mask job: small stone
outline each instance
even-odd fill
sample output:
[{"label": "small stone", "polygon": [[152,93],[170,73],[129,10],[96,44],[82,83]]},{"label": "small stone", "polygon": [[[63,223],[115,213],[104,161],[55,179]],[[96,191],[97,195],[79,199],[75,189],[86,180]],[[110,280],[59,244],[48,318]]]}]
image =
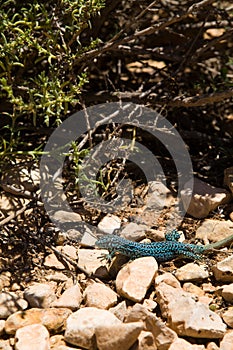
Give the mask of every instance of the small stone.
[{"label": "small stone", "polygon": [[226,330],[226,326],[217,314],[209,310],[208,306],[198,301],[196,302],[193,297],[182,289],[174,288],[161,282],[156,288],[157,296],[157,302],[159,303],[162,314],[163,317],[167,318],[167,323],[178,335],[199,338],[222,338]]},{"label": "small stone", "polygon": [[4,320],[0,320],[0,336],[4,333],[5,321]]},{"label": "small stone", "polygon": [[32,308],[33,307],[46,308],[50,306],[53,301],[56,300],[56,296],[54,290],[54,289],[51,285],[43,283],[35,283],[27,288],[24,292],[24,296]]},{"label": "small stone", "polygon": [[159,284],[164,282],[165,283],[175,288],[181,288],[181,284],[180,283],[177,279],[172,273],[166,272],[161,275],[156,276],[155,279],[155,286],[158,286]]},{"label": "small stone", "polygon": [[141,331],[141,332],[138,338],[138,344],[136,350],[153,350],[157,349],[156,344],[155,346],[155,341],[152,333],[148,331]]},{"label": "small stone", "polygon": [[96,307],[102,309],[108,309],[117,303],[117,294],[111,289],[103,284],[94,282],[89,285],[85,290],[84,294],[84,298],[88,307]]},{"label": "small stone", "polygon": [[121,219],[117,216],[109,214],[108,214],[99,222],[98,227],[99,230],[106,233],[107,234],[112,234],[115,230],[120,228],[121,224]]},{"label": "small stone", "polygon": [[129,299],[136,302],[142,301],[146,294],[146,293],[150,286],[155,276],[158,271],[158,265],[156,261],[153,257],[142,257],[144,258],[139,258],[129,263],[122,268],[119,272],[116,278],[116,287],[117,291],[120,295]]},{"label": "small stone", "polygon": [[82,301],[82,295],[80,287],[78,284],[76,284],[64,291],[64,292],[59,298],[59,299],[54,301],[51,305],[52,307],[65,308],[71,309],[73,311],[77,310],[79,308]]},{"label": "small stone", "polygon": [[41,324],[45,326],[49,331],[54,332],[58,332],[64,329],[64,325],[67,318],[71,313],[71,310],[63,308],[60,309],[56,308],[40,309],[36,308],[32,308],[25,311],[19,311],[13,314],[7,318],[5,325],[5,332],[8,334],[15,334],[16,330],[25,326],[32,324]]},{"label": "small stone", "polygon": [[[65,264],[61,263],[63,262],[59,260],[55,254],[56,253],[51,253],[53,254],[49,254],[45,259],[44,266],[51,268],[62,269],[63,269],[67,268]],[[71,259],[76,260],[77,256],[75,247],[70,245],[65,245],[63,246],[57,246],[56,249],[65,255],[66,255],[71,258]],[[65,260],[68,266],[70,266],[68,262]]]},{"label": "small stone", "polygon": [[13,348],[10,343],[10,340],[9,339],[5,340],[1,340],[0,338],[0,349],[3,350],[13,350]]},{"label": "small stone", "polygon": [[127,308],[126,302],[125,300],[121,302],[114,307],[110,308],[109,311],[113,313],[117,318],[123,322],[126,316],[128,311]]},{"label": "small stone", "polygon": [[186,339],[177,338],[171,345],[169,348],[169,350],[205,350],[205,346],[204,345],[200,345],[192,344],[185,340]]},{"label": "small stone", "polygon": [[15,312],[19,310],[25,310],[28,306],[28,305],[27,301],[19,297],[16,293],[10,292],[1,292],[0,295],[0,319],[5,319],[9,316]]},{"label": "small stone", "polygon": [[75,312],[68,317],[66,324],[66,328],[64,337],[65,341],[73,345],[79,346],[84,348],[89,349],[95,348],[96,344],[95,332],[98,327],[103,326],[110,327],[114,325],[120,325],[123,323],[110,312],[106,310],[102,310],[97,308],[91,307],[85,307]]},{"label": "small stone", "polygon": [[146,198],[146,208],[151,209],[162,209],[165,207],[169,207],[174,203],[174,199],[172,195],[170,190],[160,181],[150,181],[148,184],[148,194]]},{"label": "small stone", "polygon": [[216,280],[218,281],[232,283],[233,281],[233,255],[230,256],[220,262],[217,263],[212,269]]},{"label": "small stone", "polygon": [[15,340],[15,350],[48,350],[50,349],[49,338],[49,333],[47,329],[42,325],[38,324],[34,324],[32,325],[26,326],[21,328],[16,331]]},{"label": "small stone", "polygon": [[140,304],[135,304],[131,309],[125,319],[125,322],[133,322],[144,321],[144,330],[149,331],[153,334],[155,344],[158,349],[166,350],[170,349],[169,347],[171,344],[177,337],[176,333],[157,317]]},{"label": "small stone", "polygon": [[99,350],[110,350],[108,349],[117,350],[127,350],[134,344],[143,328],[143,322],[134,322],[132,323],[124,323],[117,325],[111,325],[107,326],[105,325],[97,327],[95,332],[97,341],[97,345]]},{"label": "small stone", "polygon": [[142,306],[143,305],[148,311],[152,311],[156,308],[158,304],[153,300],[149,299],[145,299],[144,298]]},{"label": "small stone", "polygon": [[217,242],[228,237],[233,234],[233,226],[231,221],[229,220],[224,220],[224,221],[209,219],[205,219],[202,223],[198,228],[196,232],[196,238],[204,240],[204,244],[208,244],[210,242],[208,241]]},{"label": "small stone", "polygon": [[222,295],[222,296],[224,299],[225,300],[230,303],[233,303],[233,283],[231,283],[231,284],[223,286]]},{"label": "small stone", "polygon": [[83,221],[82,220],[81,216],[77,213],[70,211],[58,210],[54,212],[53,219],[62,223],[77,222]]},{"label": "small stone", "polygon": [[146,225],[141,225],[136,223],[130,222],[132,223],[128,223],[121,232],[121,236],[132,241],[137,241],[145,238],[145,234],[147,227]]},{"label": "small stone", "polygon": [[108,250],[79,249],[78,252],[78,265],[83,268],[90,274],[95,274],[97,277],[101,278],[108,278],[109,276],[108,271],[106,265],[101,259],[103,254],[108,254]]},{"label": "small stone", "polygon": [[204,291],[199,287],[193,284],[194,283],[187,282],[185,284],[184,282],[183,288],[185,291],[190,293],[196,296],[200,297],[205,295]]},{"label": "small stone", "polygon": [[225,311],[222,315],[222,317],[225,323],[231,328],[233,328],[233,307],[229,307],[227,311]]},{"label": "small stone", "polygon": [[64,274],[61,272],[55,272],[55,273],[45,276],[48,281],[62,282],[66,282],[68,279],[68,277]]},{"label": "small stone", "polygon": [[208,269],[204,266],[195,264],[196,263],[190,263],[183,266],[175,271],[175,276],[178,280],[182,282],[189,281],[201,281],[209,277]]},{"label": "small stone", "polygon": [[229,192],[224,189],[215,187],[208,184],[194,177],[194,183],[193,192],[191,189],[191,181],[189,181],[184,185],[184,189],[181,192],[181,197],[184,207],[188,214],[196,218],[203,218],[207,216],[210,212],[214,210],[220,205],[226,204],[231,200],[232,196]]},{"label": "small stone", "polygon": [[233,330],[231,330],[227,332],[224,336],[220,343],[220,350],[233,350]]},{"label": "small stone", "polygon": [[207,345],[206,350],[219,350],[219,347],[215,344],[217,343],[211,342],[210,341]]}]

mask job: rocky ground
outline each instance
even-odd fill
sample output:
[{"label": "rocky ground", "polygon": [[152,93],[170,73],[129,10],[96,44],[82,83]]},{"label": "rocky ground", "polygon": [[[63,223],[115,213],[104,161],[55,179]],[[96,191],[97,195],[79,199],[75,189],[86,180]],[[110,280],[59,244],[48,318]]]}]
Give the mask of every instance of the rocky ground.
[{"label": "rocky ground", "polygon": [[[233,257],[230,246],[214,252],[200,262],[192,262],[180,259],[158,265],[153,257],[145,257],[131,261],[118,254],[109,265],[100,258],[106,251],[93,249],[97,234],[119,232],[125,238],[136,241],[164,240],[165,230],[163,222],[170,214],[174,199],[171,192],[159,182],[152,182],[143,188],[137,188],[138,196],[143,200],[141,206],[132,206],[128,214],[122,215],[109,214],[100,218],[94,233],[88,227],[84,212],[76,210],[72,215],[62,210],[56,212],[56,220],[64,225],[71,224],[72,228],[62,232],[48,220],[42,204],[38,199],[35,206],[32,199],[26,197],[27,189],[36,193],[38,189],[36,169],[32,177],[34,182],[30,182],[24,172],[16,172],[22,192],[17,196],[12,193],[15,189],[11,186],[17,182],[13,175],[5,181],[5,188],[1,195],[2,219],[0,294],[0,349],[9,350],[43,349],[66,350],[70,349],[131,350],[163,350],[188,349],[228,350],[233,349]],[[202,243],[215,242],[233,234],[232,178],[233,168],[225,169],[224,188],[218,188],[196,179],[193,194],[188,212],[181,226],[181,240],[194,243]],[[163,209],[158,208],[158,199],[165,193],[167,202]],[[183,190],[182,199],[185,204],[189,191]]]}]

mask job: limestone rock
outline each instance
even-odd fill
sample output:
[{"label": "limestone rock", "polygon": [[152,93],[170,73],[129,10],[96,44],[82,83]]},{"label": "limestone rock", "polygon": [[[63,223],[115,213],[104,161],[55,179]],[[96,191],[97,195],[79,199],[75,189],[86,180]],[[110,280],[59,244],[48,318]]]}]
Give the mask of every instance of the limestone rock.
[{"label": "limestone rock", "polygon": [[133,322],[129,323],[117,325],[116,324],[107,326],[98,326],[95,333],[96,334],[97,344],[99,350],[128,350],[134,344],[143,328],[143,322]]},{"label": "limestone rock", "polygon": [[218,281],[232,283],[233,281],[233,255],[232,255],[228,257],[220,262],[219,262],[214,266],[213,267],[213,272],[216,280]]},{"label": "limestone rock", "polygon": [[233,330],[229,331],[224,335],[224,336],[221,342],[220,343],[220,350],[233,350]]},{"label": "limestone rock", "polygon": [[201,281],[209,277],[208,269],[206,267],[202,265],[198,265],[194,263],[189,263],[184,265],[175,271],[175,276],[178,280],[182,282],[189,281]]},{"label": "limestone rock", "polygon": [[142,257],[131,262],[124,266],[119,272],[116,279],[116,287],[117,291],[120,295],[137,302],[142,301],[145,296],[147,291],[151,284],[158,270],[158,265],[156,261],[153,257]]},{"label": "limestone rock", "polygon": [[14,334],[18,329],[31,324],[41,324],[45,326],[49,331],[54,332],[58,332],[63,330],[66,319],[71,314],[71,310],[64,308],[50,308],[46,309],[32,308],[25,311],[19,311],[13,314],[7,318],[5,325],[5,330],[7,334]]},{"label": "limestone rock", "polygon": [[159,304],[163,317],[167,318],[168,325],[181,336],[189,336],[199,338],[222,338],[226,330],[226,326],[217,314],[209,310],[208,306],[200,302],[196,302],[190,294],[182,290],[183,289],[174,288],[162,282],[157,288],[157,301]]},{"label": "limestone rock", "polygon": [[0,319],[5,319],[9,316],[15,312],[19,310],[24,310],[26,309],[28,305],[27,301],[19,297],[16,293],[10,292],[1,292],[0,295]]},{"label": "limestone rock", "polygon": [[132,222],[131,222],[127,224],[121,232],[121,236],[132,241],[137,241],[145,238],[145,234],[147,227],[146,225],[142,225]]},{"label": "limestone rock", "polygon": [[223,314],[222,317],[224,321],[229,327],[233,328],[233,307],[229,307]]},{"label": "limestone rock", "polygon": [[49,333],[47,329],[43,325],[37,324],[32,324],[34,325],[29,325],[21,328],[16,331],[15,340],[15,350],[49,350],[50,348],[49,337]]},{"label": "limestone rock", "polygon": [[181,192],[181,197],[184,207],[188,214],[196,218],[203,218],[207,216],[211,211],[216,209],[220,205],[228,203],[231,200],[232,196],[229,192],[224,189],[215,187],[208,184],[196,178],[195,177],[194,182],[193,194],[190,187],[191,183],[189,180],[184,186],[184,188]]},{"label": "limestone rock", "polygon": [[51,305],[52,307],[65,308],[71,309],[73,311],[77,310],[79,308],[82,301],[82,295],[80,287],[78,284],[76,284],[64,291],[64,292],[59,298],[59,299],[54,301]]},{"label": "limestone rock", "polygon": [[24,290],[24,298],[27,300],[31,307],[35,307],[44,308],[49,307],[54,300],[56,299],[56,295],[55,294],[54,289],[50,284],[40,283],[35,283]]},{"label": "limestone rock", "polygon": [[231,283],[231,284],[223,286],[222,295],[222,296],[224,299],[225,300],[228,302],[233,304],[233,283]]},{"label": "limestone rock", "polygon": [[84,294],[84,298],[88,307],[95,307],[103,309],[108,309],[117,303],[117,294],[111,289],[103,284],[94,282],[89,285],[85,290]]},{"label": "limestone rock", "polygon": [[92,307],[85,307],[75,312],[69,316],[67,320],[65,333],[64,338],[69,344],[76,345],[88,349],[96,349],[96,340],[95,333],[97,328],[101,326],[106,327],[110,327],[114,325],[121,325],[122,323],[119,319],[115,317],[112,313],[106,310],[103,310]]},{"label": "limestone rock", "polygon": [[102,231],[107,234],[112,234],[114,231],[115,230],[120,228],[121,224],[121,219],[117,216],[110,214],[108,214],[99,222],[98,227],[99,230]]},{"label": "limestone rock", "polygon": [[228,237],[229,236],[233,234],[233,226],[231,220],[224,220],[224,221],[209,219],[205,219],[202,223],[198,228],[196,232],[196,238],[204,240],[204,244],[208,244],[210,240],[212,242],[217,242]]}]

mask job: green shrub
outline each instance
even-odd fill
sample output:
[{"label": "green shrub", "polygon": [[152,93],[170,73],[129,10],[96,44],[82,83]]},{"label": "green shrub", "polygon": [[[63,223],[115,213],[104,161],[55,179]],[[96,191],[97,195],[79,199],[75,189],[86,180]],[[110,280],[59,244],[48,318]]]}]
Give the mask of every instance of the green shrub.
[{"label": "green shrub", "polygon": [[34,126],[46,126],[57,125],[61,122],[63,117],[72,112],[79,101],[79,95],[83,86],[89,80],[87,71],[76,74],[74,60],[98,44],[98,40],[91,41],[84,47],[79,40],[80,36],[90,25],[90,19],[99,13],[100,9],[104,7],[104,0],[46,0],[23,1],[7,0],[0,7],[0,100],[2,108],[0,125],[9,130],[8,137],[2,136],[2,156],[16,149],[20,139],[19,120],[23,126],[28,123]]}]

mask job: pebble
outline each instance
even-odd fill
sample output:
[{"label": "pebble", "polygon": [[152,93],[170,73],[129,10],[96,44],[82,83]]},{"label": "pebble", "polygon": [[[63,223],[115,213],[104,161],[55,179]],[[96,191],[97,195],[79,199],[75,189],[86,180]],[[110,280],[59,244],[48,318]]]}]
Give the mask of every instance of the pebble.
[{"label": "pebble", "polygon": [[233,283],[233,255],[232,255],[228,257],[214,265],[212,269],[216,280],[222,282]]},{"label": "pebble", "polygon": [[66,324],[66,328],[64,337],[65,341],[73,345],[79,346],[88,349],[93,349],[96,345],[96,339],[95,334],[97,327],[102,326],[107,328],[114,325],[121,325],[122,323],[119,319],[110,312],[106,310],[102,310],[97,308],[91,307],[85,307],[71,314],[68,318]]},{"label": "pebble", "polygon": [[176,270],[174,274],[177,279],[182,282],[191,281],[201,281],[209,277],[209,273],[207,267],[202,265],[198,265],[195,263],[189,263],[182,266],[182,267]]},{"label": "pebble", "polygon": [[233,304],[233,283],[231,283],[231,284],[223,286],[222,295],[222,296],[224,299],[225,300],[228,302]]},{"label": "pebble", "polygon": [[75,311],[79,308],[82,301],[82,295],[80,287],[78,284],[76,284],[65,290],[58,300],[55,300],[51,305],[52,307],[65,308],[72,309],[70,310]]},{"label": "pebble", "polygon": [[220,205],[226,204],[232,199],[232,195],[224,189],[215,187],[211,185],[196,178],[194,178],[194,184],[193,191],[191,191],[191,182],[189,181],[184,185],[184,189],[181,192],[181,197],[184,207],[188,214],[196,218],[204,218],[212,211],[216,209]]},{"label": "pebble", "polygon": [[108,214],[99,222],[98,227],[99,230],[107,234],[112,234],[113,232],[121,227],[121,219],[117,216],[110,214]]},{"label": "pebble", "polygon": [[169,348],[169,350],[205,350],[205,346],[203,345],[198,345],[189,343],[188,341],[184,339],[178,338],[173,342]]},{"label": "pebble", "polygon": [[[50,268],[55,268],[61,270],[67,268],[67,264],[70,269],[71,267],[71,266],[64,258],[65,262],[63,265],[62,261],[60,261],[54,253],[52,253],[45,257],[44,266]],[[71,259],[76,260],[77,256],[75,247],[70,245],[66,245],[62,246],[57,246],[56,248],[57,250],[71,258]]]},{"label": "pebble", "polygon": [[121,232],[121,236],[132,241],[138,241],[143,239],[146,237],[145,232],[146,234],[147,227],[146,225],[142,225],[132,222],[130,223],[128,223]]},{"label": "pebble", "polygon": [[226,330],[226,326],[217,314],[209,310],[208,306],[198,301],[196,302],[190,293],[185,292],[184,290],[172,287],[164,283],[160,283],[156,288],[157,296],[157,301],[160,306],[162,316],[166,318],[169,326],[181,336],[188,336],[198,338],[222,338]]},{"label": "pebble", "polygon": [[220,350],[233,350],[233,330],[229,330],[224,336],[220,343]]},{"label": "pebble", "polygon": [[158,349],[168,349],[175,339],[177,339],[177,334],[163,322],[153,313],[148,311],[145,307],[140,304],[135,304],[131,309],[125,319],[125,322],[133,322],[144,321],[144,330],[150,331],[153,335],[154,340],[155,344]]},{"label": "pebble", "polygon": [[30,286],[24,290],[24,298],[27,300],[31,307],[45,308],[49,307],[56,298],[54,287],[49,284],[41,283],[34,283],[34,284]]},{"label": "pebble", "polygon": [[158,271],[158,265],[156,261],[153,257],[143,257],[135,260],[125,265],[119,272],[116,278],[116,289],[118,293],[122,296],[127,298],[133,301],[138,302],[142,301],[145,296],[147,291],[151,285],[153,280],[155,276]]},{"label": "pebble", "polygon": [[40,324],[32,324],[34,325],[29,325],[21,328],[16,331],[15,338],[15,350],[50,350],[49,333],[47,329],[47,328]]},{"label": "pebble", "polygon": [[196,232],[196,238],[200,239],[204,241],[204,245],[209,243],[209,241],[213,242],[217,242],[223,239],[228,237],[233,234],[233,226],[231,221],[229,220],[224,220],[224,221],[209,219],[205,219],[202,223],[198,228]]},{"label": "pebble", "polygon": [[59,308],[52,308],[44,309],[32,308],[25,311],[19,311],[13,314],[7,318],[5,325],[5,332],[8,334],[14,334],[18,329],[31,324],[35,324],[35,323],[44,325],[50,332],[56,332],[60,331],[64,329],[66,318],[71,314],[71,310],[63,308],[57,309]]},{"label": "pebble", "polygon": [[143,328],[143,322],[133,322],[129,323],[115,324],[107,326],[105,325],[97,327],[95,333],[97,342],[97,346],[99,350],[119,350],[119,349],[123,350],[127,350],[134,344]]},{"label": "pebble", "polygon": [[222,317],[225,323],[231,328],[233,328],[233,307],[229,307],[224,313],[223,311]]},{"label": "pebble", "polygon": [[183,288],[185,291],[190,293],[196,296],[200,297],[205,295],[204,291],[201,288],[194,284],[189,282],[187,282],[183,284]]},{"label": "pebble", "polygon": [[117,318],[123,322],[125,318],[128,313],[126,302],[125,300],[121,302],[116,305],[116,306],[109,308],[109,311],[113,313]]},{"label": "pebble", "polygon": [[108,309],[113,306],[117,303],[117,293],[115,293],[112,289],[108,287],[103,284],[94,282],[94,283],[89,284],[86,288],[84,294],[84,299],[86,303],[86,306],[91,307],[96,307],[102,309]]},{"label": "pebble", "polygon": [[154,338],[152,333],[148,331],[141,331],[141,333],[139,334],[137,347],[136,350],[153,350],[157,349],[156,347]]},{"label": "pebble", "polygon": [[164,273],[155,277],[155,287],[156,287],[161,283],[163,282],[175,288],[181,288],[181,285],[177,278],[171,273],[167,272]]},{"label": "pebble", "polygon": [[28,306],[28,304],[26,300],[22,298],[19,297],[16,293],[10,292],[1,292],[0,295],[0,319],[5,319],[9,316],[15,312],[19,310],[25,310]]},{"label": "pebble", "polygon": [[169,207],[174,203],[174,199],[171,193],[171,192],[162,182],[158,181],[150,181],[148,184],[148,193],[146,197],[146,208],[149,209],[162,209],[165,207]]},{"label": "pebble", "polygon": [[95,274],[97,277],[102,278],[108,278],[109,276],[108,271],[106,265],[101,259],[103,254],[108,254],[108,250],[79,249],[78,252],[78,265],[82,268],[83,268],[90,274]]}]

